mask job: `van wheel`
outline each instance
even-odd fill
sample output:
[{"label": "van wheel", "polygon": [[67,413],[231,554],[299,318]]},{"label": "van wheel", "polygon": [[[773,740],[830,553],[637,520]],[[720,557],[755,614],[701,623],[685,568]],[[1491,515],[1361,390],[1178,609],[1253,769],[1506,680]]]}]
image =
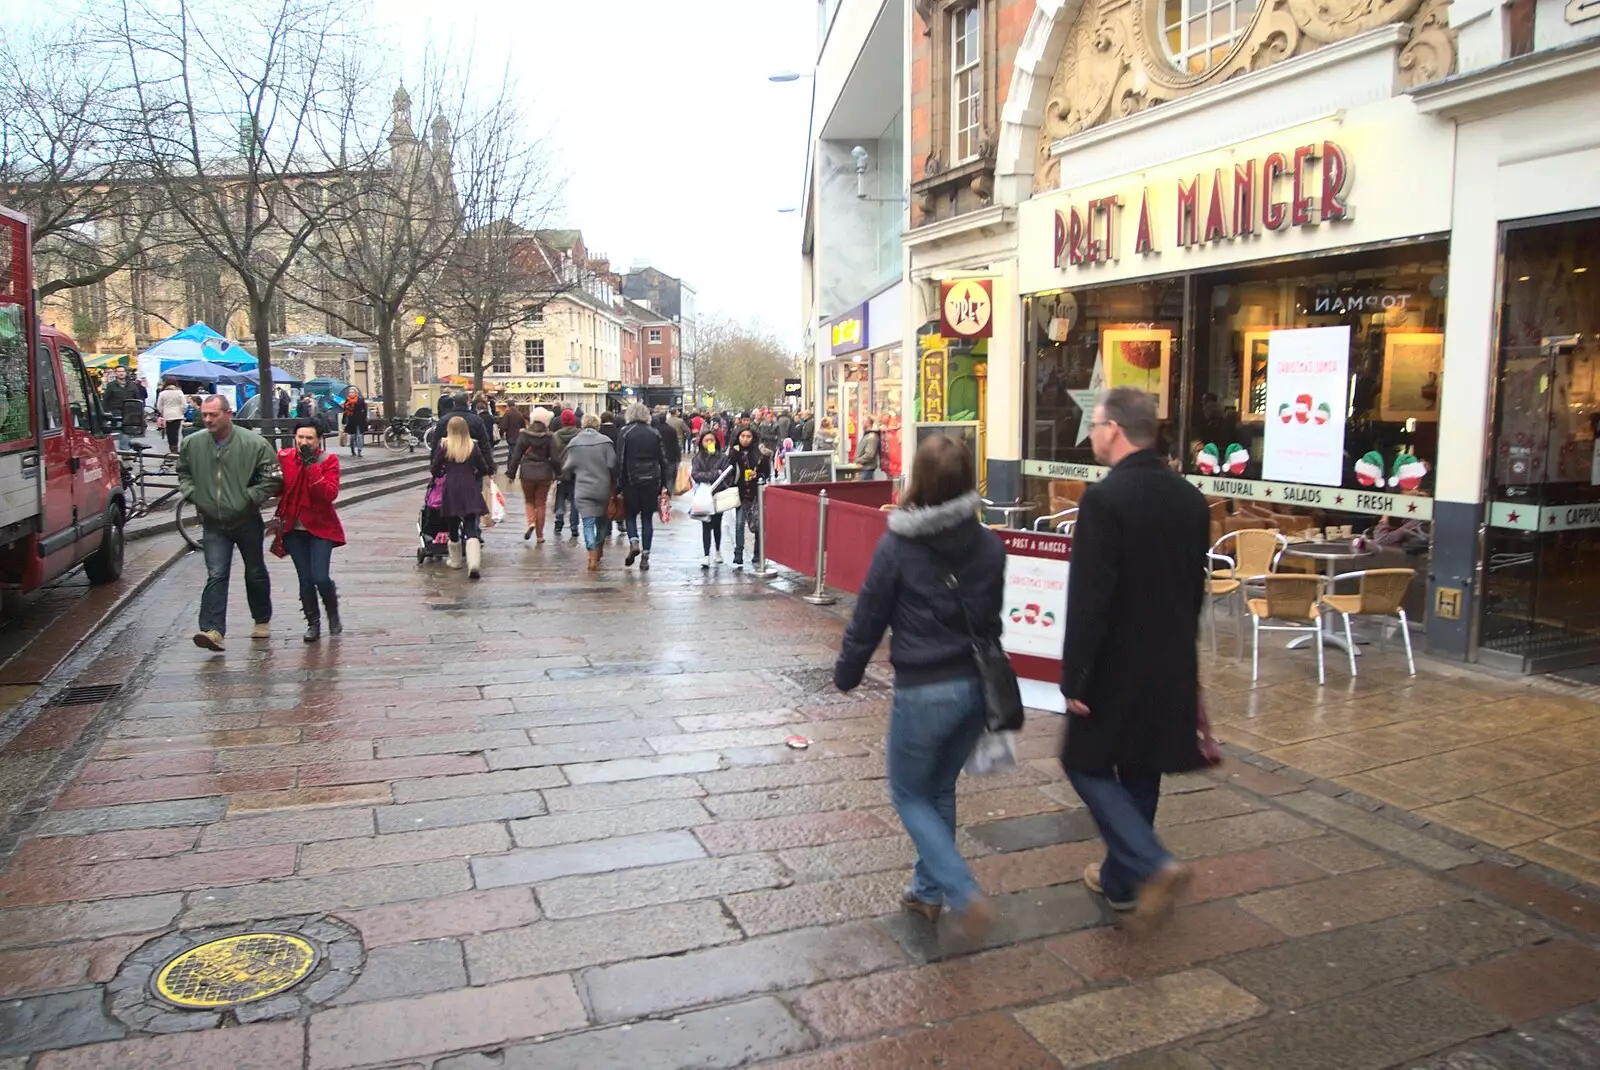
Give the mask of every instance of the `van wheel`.
[{"label": "van wheel", "polygon": [[123,575],[125,542],[123,514],[120,506],[114,505],[110,507],[107,525],[103,528],[102,545],[84,562],[84,572],[92,584],[108,583],[118,579]]}]

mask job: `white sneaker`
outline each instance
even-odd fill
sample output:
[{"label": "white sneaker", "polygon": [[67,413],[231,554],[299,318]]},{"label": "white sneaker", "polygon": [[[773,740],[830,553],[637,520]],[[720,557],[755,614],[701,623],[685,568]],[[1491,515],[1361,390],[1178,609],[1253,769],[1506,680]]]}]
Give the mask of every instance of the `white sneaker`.
[{"label": "white sneaker", "polygon": [[720,565],[720,564],[724,563],[723,553],[719,550],[715,553],[715,562]]},{"label": "white sneaker", "polygon": [[701,567],[703,569],[709,569],[713,560],[710,555],[706,555],[702,558]]}]

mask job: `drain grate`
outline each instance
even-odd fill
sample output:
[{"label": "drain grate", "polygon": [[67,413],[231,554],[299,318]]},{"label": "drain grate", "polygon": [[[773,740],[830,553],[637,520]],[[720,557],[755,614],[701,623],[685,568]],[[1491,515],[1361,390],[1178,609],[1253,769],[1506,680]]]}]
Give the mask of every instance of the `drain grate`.
[{"label": "drain grate", "polygon": [[[780,677],[807,695],[822,694],[837,694],[833,681],[833,672],[831,668],[789,670],[781,673]],[[883,691],[888,689],[885,684],[869,675],[861,683],[858,691]]]},{"label": "drain grate", "polygon": [[97,684],[99,685],[73,686],[59,692],[50,699],[47,705],[53,707],[61,707],[100,704],[117,696],[123,689],[123,684]]},{"label": "drain grate", "polygon": [[224,937],[184,951],[167,962],[155,976],[155,992],[166,1001],[182,1008],[223,1008],[266,998],[296,985],[313,971],[320,956],[315,946],[301,936],[274,932],[256,932]]}]

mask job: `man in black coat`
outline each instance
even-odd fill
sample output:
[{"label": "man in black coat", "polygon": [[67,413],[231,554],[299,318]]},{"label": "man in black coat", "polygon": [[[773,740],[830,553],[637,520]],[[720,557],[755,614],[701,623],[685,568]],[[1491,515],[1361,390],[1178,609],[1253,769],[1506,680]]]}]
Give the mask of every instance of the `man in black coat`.
[{"label": "man in black coat", "polygon": [[489,462],[491,477],[496,471],[492,440],[488,428],[478,414],[469,408],[464,399],[445,394],[440,397],[438,406],[439,416],[435,430],[435,444],[443,442],[446,436],[446,426],[451,417],[460,417],[466,421],[470,433],[477,444],[481,446]]},{"label": "man in black coat", "polygon": [[1203,496],[1153,451],[1159,429],[1154,400],[1142,391],[1123,386],[1104,393],[1095,408],[1091,437],[1096,459],[1113,470],[1082,496],[1072,546],[1061,685],[1069,708],[1062,766],[1096,822],[1108,849],[1105,861],[1088,865],[1084,883],[1120,910],[1134,910],[1133,927],[1148,931],[1168,916],[1190,879],[1190,871],[1164,848],[1153,830],[1162,776],[1203,766],[1197,740],[1198,688],[1197,634],[1209,540],[1209,515]]}]

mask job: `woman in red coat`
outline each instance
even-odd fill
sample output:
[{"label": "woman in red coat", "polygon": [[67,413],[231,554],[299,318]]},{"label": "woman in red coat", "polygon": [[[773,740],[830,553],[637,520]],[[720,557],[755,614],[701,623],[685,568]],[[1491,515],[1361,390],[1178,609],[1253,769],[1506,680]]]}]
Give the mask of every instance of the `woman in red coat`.
[{"label": "woman in red coat", "polygon": [[285,484],[273,523],[282,545],[274,544],[274,552],[292,557],[298,574],[301,604],[308,624],[302,640],[309,643],[320,639],[321,629],[318,595],[326,607],[329,633],[336,636],[342,632],[337,589],[330,575],[332,550],[346,541],[334,504],[340,485],[340,469],[337,455],[321,450],[320,430],[315,423],[307,419],[296,425],[294,447],[278,451]]}]

